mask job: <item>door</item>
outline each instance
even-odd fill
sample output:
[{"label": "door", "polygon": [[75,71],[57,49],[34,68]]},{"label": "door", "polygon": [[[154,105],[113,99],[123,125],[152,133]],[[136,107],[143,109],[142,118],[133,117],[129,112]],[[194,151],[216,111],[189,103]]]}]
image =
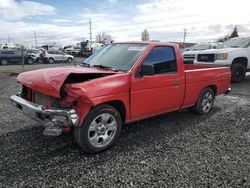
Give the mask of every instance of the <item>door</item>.
[{"label": "door", "polygon": [[20,63],[20,57],[18,60],[17,52],[13,51],[6,51],[6,59],[10,62],[17,62],[19,60]]},{"label": "door", "polygon": [[53,56],[55,60],[56,61],[60,61],[60,56],[58,51],[53,51]]},{"label": "door", "polygon": [[[20,51],[13,51],[13,61],[16,62],[22,62],[22,52]],[[25,57],[25,54],[24,55]]]},{"label": "door", "polygon": [[65,53],[62,51],[58,51],[58,57],[60,61],[65,61]]},{"label": "door", "polygon": [[151,76],[132,76],[131,83],[131,121],[144,118],[170,111],[176,110],[180,108],[183,101],[185,85],[184,75],[183,71],[178,71],[177,61],[176,58],[174,48],[167,46],[160,46],[153,48],[144,61],[143,64],[154,65],[154,74]]}]

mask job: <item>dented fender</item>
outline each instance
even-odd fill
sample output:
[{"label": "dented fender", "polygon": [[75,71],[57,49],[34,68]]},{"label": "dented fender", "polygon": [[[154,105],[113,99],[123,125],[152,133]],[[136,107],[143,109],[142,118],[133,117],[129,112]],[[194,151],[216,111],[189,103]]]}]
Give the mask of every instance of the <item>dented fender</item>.
[{"label": "dented fender", "polygon": [[125,107],[126,111],[126,120],[130,119],[129,95],[130,81],[130,77],[128,73],[124,73],[122,74],[117,74],[81,83],[65,84],[63,89],[66,94],[66,101],[70,103],[75,103],[75,109],[78,114],[80,118],[79,126],[81,125],[84,119],[91,109],[97,105],[109,102],[115,101],[119,101],[123,103]]}]

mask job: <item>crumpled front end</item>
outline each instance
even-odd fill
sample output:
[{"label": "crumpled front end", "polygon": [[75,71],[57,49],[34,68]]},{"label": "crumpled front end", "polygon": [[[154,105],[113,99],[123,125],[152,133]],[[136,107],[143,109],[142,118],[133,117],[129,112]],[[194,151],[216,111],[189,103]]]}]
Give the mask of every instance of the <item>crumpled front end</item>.
[{"label": "crumpled front end", "polygon": [[12,104],[24,113],[28,117],[33,120],[34,120],[40,124],[44,125],[46,128],[44,132],[45,135],[52,135],[56,136],[61,134],[65,128],[71,129],[70,127],[79,125],[79,117],[76,111],[73,103],[69,103],[65,100],[49,96],[43,94],[30,89],[25,86],[24,85],[21,94],[13,95],[10,97]]},{"label": "crumpled front end", "polygon": [[12,95],[11,98],[12,104],[19,109],[27,116],[32,119],[43,124],[44,124],[50,121],[59,126],[70,126],[77,125],[78,123],[78,115],[77,115],[75,110],[73,109],[48,109],[41,105],[36,104],[26,100],[17,95]]},{"label": "crumpled front end", "polygon": [[[91,109],[100,103],[113,99],[111,96],[127,92],[129,87],[128,82],[129,78],[129,74],[107,71],[103,71],[90,68],[76,69],[69,68],[67,69],[58,69],[65,72],[60,74],[60,71],[53,69],[49,69],[29,72],[20,74],[17,79],[23,86],[22,92],[20,94],[11,96],[11,100],[14,105],[21,110],[22,110],[25,115],[54,130],[55,133],[47,133],[57,135],[61,128],[69,128],[73,126],[79,126],[83,123],[84,119]],[[109,99],[105,96],[111,97]]]}]

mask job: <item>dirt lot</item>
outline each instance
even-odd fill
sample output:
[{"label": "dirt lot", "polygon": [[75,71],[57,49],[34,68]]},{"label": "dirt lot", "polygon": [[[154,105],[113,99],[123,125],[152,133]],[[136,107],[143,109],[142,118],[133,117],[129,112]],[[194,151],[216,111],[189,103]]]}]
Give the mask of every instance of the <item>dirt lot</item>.
[{"label": "dirt lot", "polygon": [[116,146],[98,155],[86,155],[76,144],[71,133],[58,137],[47,137],[42,135],[43,128],[25,117],[10,104],[9,96],[19,91],[20,87],[16,82],[14,77],[2,76],[0,84],[1,91],[0,102],[1,106],[0,111],[1,116],[0,129],[0,187],[109,187],[250,187],[250,75],[248,75],[247,80],[239,84],[234,84],[232,93],[227,96],[217,97],[213,111],[209,115],[199,116],[187,111],[183,112],[176,112],[141,121],[124,127],[120,138]]}]

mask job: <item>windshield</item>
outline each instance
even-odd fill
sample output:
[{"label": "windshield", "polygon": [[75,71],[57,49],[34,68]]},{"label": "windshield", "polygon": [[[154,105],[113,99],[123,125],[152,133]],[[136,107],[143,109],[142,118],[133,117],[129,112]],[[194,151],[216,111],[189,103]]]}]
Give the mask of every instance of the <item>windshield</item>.
[{"label": "windshield", "polygon": [[193,46],[190,48],[190,50],[195,51],[200,50],[204,50],[211,49],[211,44],[197,44]]},{"label": "windshield", "polygon": [[249,46],[250,42],[250,37],[246,38],[233,38],[226,41],[222,43],[219,47],[220,49],[223,48],[245,48]]},{"label": "windshield", "polygon": [[143,44],[111,44],[97,50],[94,54],[84,61],[83,65],[89,64],[91,66],[100,66],[104,68],[105,67],[109,67],[117,70],[126,71],[130,70],[137,60],[141,55],[147,47],[149,45]]}]

